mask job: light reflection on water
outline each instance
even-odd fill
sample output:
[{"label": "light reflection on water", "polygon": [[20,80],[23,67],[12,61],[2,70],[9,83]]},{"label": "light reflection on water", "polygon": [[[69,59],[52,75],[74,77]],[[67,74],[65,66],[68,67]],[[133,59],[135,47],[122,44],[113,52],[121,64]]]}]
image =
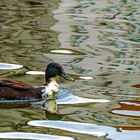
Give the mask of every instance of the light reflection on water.
[{"label": "light reflection on water", "polygon": [[4,63],[0,63],[0,70],[7,70],[18,69],[24,67],[22,65],[12,64]]},{"label": "light reflection on water", "polygon": [[36,140],[53,140],[51,139],[56,140],[75,140],[73,138],[60,136],[51,135],[43,134],[32,133],[20,132],[7,132],[3,133],[0,133],[0,138],[7,139],[21,139]]},{"label": "light reflection on water", "polygon": [[140,111],[136,111],[126,110],[113,110],[112,112],[116,114],[124,115],[131,116],[140,117]]},{"label": "light reflection on water", "polygon": [[116,114],[129,116],[136,117],[140,117],[140,110],[139,105],[140,107],[140,102],[136,101],[138,102],[134,101],[124,101],[119,103],[121,104],[119,105],[122,105],[118,108],[113,110],[112,113]]},{"label": "light reflection on water", "polygon": [[[53,1],[35,1],[29,0],[21,2],[17,2],[17,0],[7,1],[9,0],[2,0],[0,4],[2,19],[1,17],[0,48],[0,62],[11,64],[19,64],[24,67],[13,72],[11,65],[9,71],[5,71],[6,67],[1,71],[0,72],[0,76],[6,78],[22,80],[35,85],[41,85],[44,81],[43,72],[46,65],[51,61],[55,61],[63,64],[64,68],[67,72],[75,77],[76,81],[75,83],[70,83],[59,79],[60,83],[60,86],[68,89],[73,93],[73,97],[78,97],[94,99],[106,99],[110,101],[109,103],[80,104],[76,104],[77,98],[72,105],[58,105],[58,109],[59,113],[53,116],[61,115],[60,119],[68,121],[76,121],[74,125],[78,122],[82,122],[90,124],[90,125],[99,124],[102,131],[109,134],[105,139],[109,138],[115,140],[124,140],[139,139],[139,110],[135,110],[137,105],[132,105],[130,109],[126,108],[130,104],[139,101],[139,89],[130,86],[139,83],[140,65],[140,50],[139,46],[140,42],[139,35],[140,28],[139,19],[139,1],[123,1],[119,0],[115,1],[109,1],[105,0],[99,1],[83,0],[77,1],[73,0]],[[1,131],[15,131],[15,127],[10,124],[24,124],[16,130],[39,133],[46,133],[43,128],[37,129],[33,127],[30,127],[25,123],[30,120],[42,119],[46,119],[44,112],[39,105],[35,104],[25,109],[18,109],[8,110],[0,109],[1,111],[0,120],[3,126]],[[93,137],[86,135],[87,130],[82,130],[83,135],[70,132],[68,133],[64,131],[63,135],[69,136],[71,135],[78,139],[93,139]],[[50,132],[55,135],[60,134],[61,131],[52,129]],[[119,132],[115,129],[119,127],[122,128],[129,127],[129,130],[119,130]],[[114,133],[110,133],[110,131],[105,131],[104,128],[110,127]],[[136,111],[137,117],[133,115],[132,111]],[[123,103],[124,99],[128,104]],[[12,115],[13,111],[16,115]],[[72,103],[70,99],[67,100]],[[123,106],[123,108],[119,107],[117,106]],[[9,118],[9,111],[11,116]],[[63,125],[58,128],[64,127]],[[69,126],[67,129],[70,130]],[[94,139],[99,139],[95,137]]]},{"label": "light reflection on water", "polygon": [[121,128],[120,127],[120,132],[116,131],[118,130],[112,127],[103,126],[99,125],[84,123],[73,122],[67,121],[69,122],[65,121],[67,122],[61,121],[46,121],[42,120],[38,121],[33,120],[35,121],[29,121],[28,123],[29,125],[42,127],[53,128],[64,130],[65,130],[78,133],[82,133],[99,137],[104,136],[113,140],[121,140],[126,139],[124,140],[138,139],[140,135],[139,131],[131,131],[121,130]]}]

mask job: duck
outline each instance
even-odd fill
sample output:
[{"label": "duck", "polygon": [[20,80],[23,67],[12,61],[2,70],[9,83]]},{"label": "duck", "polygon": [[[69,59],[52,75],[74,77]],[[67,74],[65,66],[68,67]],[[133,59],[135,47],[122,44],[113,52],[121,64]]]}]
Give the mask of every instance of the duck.
[{"label": "duck", "polygon": [[54,97],[58,91],[59,90],[59,86],[56,80],[57,75],[58,76],[70,81],[74,81],[74,79],[72,77],[65,73],[65,72],[63,68],[59,63],[52,62],[48,64],[45,71],[45,84],[42,86],[40,86],[36,87],[24,82],[16,80],[8,80],[6,79],[0,80],[0,100],[26,100],[50,98],[54,98]]},{"label": "duck", "polygon": [[132,85],[132,87],[139,88],[140,88],[140,83]]}]

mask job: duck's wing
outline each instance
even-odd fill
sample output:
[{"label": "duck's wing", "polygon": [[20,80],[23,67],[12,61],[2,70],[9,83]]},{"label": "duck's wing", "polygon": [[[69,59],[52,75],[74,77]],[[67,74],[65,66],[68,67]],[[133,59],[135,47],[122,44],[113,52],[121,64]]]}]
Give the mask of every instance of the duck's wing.
[{"label": "duck's wing", "polygon": [[23,90],[21,89],[26,90],[33,89],[34,87],[26,83],[20,81],[14,80],[0,80],[0,87],[4,87],[2,86],[16,89],[18,89]]},{"label": "duck's wing", "polygon": [[139,88],[140,88],[140,83],[133,85],[132,86],[132,87]]}]

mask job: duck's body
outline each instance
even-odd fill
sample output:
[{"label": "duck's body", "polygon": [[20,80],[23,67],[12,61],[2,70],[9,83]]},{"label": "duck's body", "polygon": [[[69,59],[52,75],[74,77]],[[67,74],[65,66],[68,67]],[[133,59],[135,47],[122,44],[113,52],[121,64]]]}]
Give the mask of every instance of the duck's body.
[{"label": "duck's body", "polygon": [[36,88],[28,84],[24,83],[20,81],[8,80],[1,80],[0,83],[0,99],[3,100],[26,100],[35,98],[39,98],[38,99],[42,98],[42,91],[43,87]]},{"label": "duck's body", "polygon": [[48,96],[53,96],[53,92],[57,92],[59,88],[58,84],[56,82],[55,78],[57,75],[62,77],[68,80],[72,80],[64,71],[60,64],[54,63],[50,63],[47,67],[45,73],[45,79],[46,81],[45,86],[37,87],[32,86],[26,83],[20,82],[22,81],[6,80],[1,80],[0,83],[0,100],[22,100],[46,98]]}]

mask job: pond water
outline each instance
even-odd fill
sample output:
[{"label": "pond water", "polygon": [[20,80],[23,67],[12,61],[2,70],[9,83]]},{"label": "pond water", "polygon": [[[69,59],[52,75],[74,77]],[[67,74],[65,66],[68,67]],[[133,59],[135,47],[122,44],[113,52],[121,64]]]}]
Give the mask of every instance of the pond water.
[{"label": "pond water", "polygon": [[61,89],[65,89],[65,94],[51,103],[55,106],[57,105],[57,111],[53,113],[43,109],[39,102],[26,102],[22,103],[16,102],[12,103],[0,102],[0,139],[38,139],[47,140],[51,139],[70,140],[106,140],[110,139],[115,140],[138,140],[140,137],[140,88],[131,86],[140,83],[140,17],[139,0],[53,0],[49,1],[41,0],[26,0],[22,1],[14,0],[1,0],[0,3],[0,66],[0,79],[5,78],[19,80],[38,86],[44,84],[44,69],[48,63],[54,61],[62,64],[66,72],[72,76],[77,81],[73,82],[66,81],[60,78],[58,80]]}]

